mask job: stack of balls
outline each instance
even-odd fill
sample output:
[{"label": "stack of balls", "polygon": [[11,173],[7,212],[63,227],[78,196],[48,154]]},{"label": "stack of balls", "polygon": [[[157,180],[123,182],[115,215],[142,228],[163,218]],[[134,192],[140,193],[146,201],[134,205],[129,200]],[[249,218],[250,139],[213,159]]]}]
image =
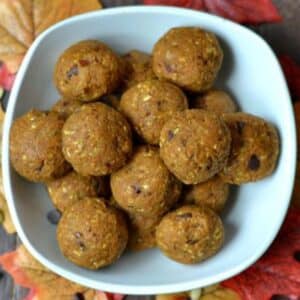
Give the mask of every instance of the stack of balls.
[{"label": "stack of balls", "polygon": [[229,194],[229,184],[241,184],[259,180],[271,174],[275,167],[279,151],[279,140],[275,128],[268,122],[258,117],[237,111],[237,106],[226,92],[214,89],[214,83],[222,64],[223,52],[215,35],[199,28],[183,27],[171,29],[155,44],[151,56],[135,50],[120,57],[102,42],[93,40],[82,41],[68,48],[59,58],[55,67],[54,82],[62,98],[48,111],[31,110],[14,121],[10,135],[10,156],[12,165],[20,175],[33,182],[41,182],[46,185],[53,204],[62,214],[57,229],[57,240],[63,255],[75,264],[90,269],[96,269],[112,264],[121,256],[125,249],[140,250],[157,246],[166,256],[180,263],[191,264],[200,262],[216,253],[222,246],[224,239],[224,228],[219,214],[224,207]]}]

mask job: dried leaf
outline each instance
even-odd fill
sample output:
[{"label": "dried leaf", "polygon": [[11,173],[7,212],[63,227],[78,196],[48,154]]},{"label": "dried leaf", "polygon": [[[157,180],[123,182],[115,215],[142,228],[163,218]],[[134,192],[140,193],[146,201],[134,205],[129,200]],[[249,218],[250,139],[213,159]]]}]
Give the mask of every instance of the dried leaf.
[{"label": "dried leaf", "polygon": [[12,36],[22,44],[26,47],[30,46],[34,39],[34,30],[32,16],[32,12],[33,0],[0,0],[0,26],[5,29]]},{"label": "dried leaf", "polygon": [[0,263],[3,267],[13,278],[17,284],[31,289],[29,294],[26,298],[26,300],[54,300],[52,299],[67,300],[81,299],[90,300],[122,300],[122,295],[115,294],[117,295],[96,291],[71,282],[51,272],[42,265],[31,256],[24,246],[20,246],[16,251],[10,252],[0,256]]},{"label": "dried leaf", "polygon": [[296,208],[291,208],[288,213],[286,220],[277,238],[270,248],[262,258],[252,266],[239,275],[227,280],[222,283],[223,286],[235,290],[243,300],[269,300],[276,295],[281,295],[287,297],[287,299],[299,299],[300,291],[300,270],[299,266],[300,242],[300,209]]},{"label": "dried leaf", "polygon": [[209,292],[205,293],[204,294],[199,300],[241,300],[241,299],[238,294],[234,291],[230,289],[221,287],[222,286],[218,286],[217,288]]},{"label": "dried leaf", "polygon": [[161,5],[176,6],[180,7],[191,8],[201,10],[205,10],[206,6],[205,8],[204,0],[144,0],[144,4],[149,5]]},{"label": "dried leaf", "polygon": [[8,68],[11,73],[15,73],[17,70],[24,56],[26,51],[26,47],[18,41],[11,35],[2,27],[0,25],[0,61],[5,61],[6,64]]},{"label": "dried leaf", "polygon": [[0,0],[0,61],[3,61],[7,66],[10,73],[15,73],[18,69],[21,62],[28,48],[39,34],[46,29],[57,22],[67,18],[71,16],[101,8],[100,2],[96,0],[54,0],[50,1],[44,0]]},{"label": "dried leaf", "polygon": [[156,295],[155,300],[188,300],[189,296],[188,292],[184,292],[182,293],[168,294],[164,294]]},{"label": "dried leaf", "polygon": [[270,22],[278,22],[283,20],[279,13],[277,9],[274,5],[271,0],[251,0],[253,1],[245,0],[205,0],[205,4],[209,12],[213,13],[240,23],[256,24]]},{"label": "dried leaf", "polygon": [[241,299],[238,294],[234,291],[230,289],[226,288],[223,287],[218,284],[217,284],[206,287],[194,290],[187,292],[179,293],[175,294],[159,295],[156,296],[156,300],[241,300]]},{"label": "dried leaf", "polygon": [[274,5],[271,0],[226,0],[144,0],[144,4],[178,6],[200,10],[206,11],[240,23],[256,24],[268,22],[277,22],[283,20],[279,13],[277,9]]},{"label": "dried leaf", "polygon": [[294,101],[300,100],[300,65],[295,62],[292,58],[286,55],[280,55],[279,58],[280,62],[286,78],[292,97]]},{"label": "dried leaf", "polygon": [[1,193],[0,196],[0,225],[2,224],[4,228],[8,234],[12,234],[16,232],[15,228],[12,222],[9,212],[6,201],[3,195]]}]

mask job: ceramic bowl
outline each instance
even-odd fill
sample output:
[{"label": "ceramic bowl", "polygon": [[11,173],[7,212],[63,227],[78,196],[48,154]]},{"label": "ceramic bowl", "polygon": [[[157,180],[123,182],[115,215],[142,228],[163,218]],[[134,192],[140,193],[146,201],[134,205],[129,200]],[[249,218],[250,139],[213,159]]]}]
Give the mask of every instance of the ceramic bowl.
[{"label": "ceramic bowl", "polygon": [[[113,292],[129,294],[149,294],[168,293],[201,287],[221,281],[242,271],[257,260],[267,249],[275,237],[282,223],[288,207],[292,189],[295,169],[296,149],[295,126],[292,107],[286,83],[277,60],[269,46],[258,36],[246,28],[224,19],[196,11],[166,7],[151,7],[146,6],[110,9],[89,13],[61,22],[40,35],[29,50],[19,71],[9,101],[4,127],[2,160],[5,192],[14,223],[22,240],[33,256],[51,270],[69,279],[92,288]],[[118,262],[107,268],[96,271],[91,271],[80,268],[67,261],[59,251],[55,234],[56,228],[47,221],[46,215],[52,206],[45,188],[41,185],[27,182],[15,173],[9,164],[9,133],[13,120],[33,107],[40,109],[48,109],[59,97],[52,80],[54,65],[59,55],[72,44],[83,39],[101,39],[120,54],[136,48],[150,53],[155,42],[169,29],[177,26],[199,26],[215,33],[220,39],[224,52],[224,63],[216,85],[229,91],[235,98],[241,110],[260,116],[273,123],[277,127],[281,141],[280,156],[277,167],[272,176],[256,183],[246,184],[232,190],[231,198],[223,217],[226,233],[225,244],[219,253],[202,263],[194,265],[182,265],[170,260],[156,249],[135,253],[127,252]]]}]

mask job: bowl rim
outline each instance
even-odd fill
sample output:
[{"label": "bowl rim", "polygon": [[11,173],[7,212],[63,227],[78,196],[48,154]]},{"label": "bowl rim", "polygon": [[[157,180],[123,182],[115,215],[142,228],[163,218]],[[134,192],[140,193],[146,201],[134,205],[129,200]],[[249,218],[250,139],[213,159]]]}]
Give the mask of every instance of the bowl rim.
[{"label": "bowl rim", "polygon": [[[272,57],[275,66],[284,86],[286,98],[290,100],[290,96],[286,81],[279,63],[271,47],[258,35],[245,27],[224,18],[190,9],[162,6],[129,6],[123,7],[110,8],[86,13],[64,20],[54,25],[41,34],[33,43],[26,54],[15,80],[14,86],[10,95],[3,127],[2,158],[2,170],[4,190],[12,220],[21,239],[25,246],[36,259],[50,270],[59,275],[79,284],[95,289],[100,290],[125,294],[138,295],[146,295],[172,293],[198,288],[222,281],[239,273],[254,263],[267,249],[275,238],[284,220],[290,201],[286,201],[285,208],[281,213],[280,219],[272,235],[267,237],[264,244],[258,246],[256,252],[250,257],[242,263],[234,267],[204,279],[195,279],[180,283],[145,285],[132,285],[108,283],[97,281],[93,279],[85,278],[71,271],[68,271],[49,260],[45,257],[31,244],[21,226],[15,208],[11,182],[9,152],[9,135],[15,109],[20,89],[23,82],[28,65],[36,49],[45,38],[51,33],[66,25],[83,21],[88,18],[122,14],[133,13],[166,14],[180,15],[212,19],[219,23],[225,22],[231,25],[237,31],[247,35],[255,40],[267,49]],[[288,184],[290,193],[286,196],[287,200],[291,198],[296,168],[296,128],[292,102],[286,104],[290,120],[290,135],[291,139],[290,143],[291,147],[290,152],[292,163],[290,170],[291,180]]]}]

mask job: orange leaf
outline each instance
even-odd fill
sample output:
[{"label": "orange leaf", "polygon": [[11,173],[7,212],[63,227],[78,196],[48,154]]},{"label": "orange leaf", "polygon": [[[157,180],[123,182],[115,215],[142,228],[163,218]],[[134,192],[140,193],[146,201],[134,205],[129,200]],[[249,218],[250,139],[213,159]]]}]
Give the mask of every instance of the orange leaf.
[{"label": "orange leaf", "polygon": [[11,73],[15,73],[18,69],[21,62],[28,48],[37,36],[43,31],[52,25],[71,16],[101,8],[100,2],[97,0],[36,0],[0,0],[0,60],[6,64],[10,72]]},{"label": "orange leaf", "polygon": [[217,284],[206,287],[194,290],[188,292],[184,292],[175,294],[157,295],[155,300],[241,300],[238,294],[234,291],[223,287],[218,284]]},{"label": "orange leaf", "polygon": [[22,244],[16,251],[10,252],[0,256],[0,263],[5,270],[12,276],[16,283],[30,289],[30,293],[27,295],[26,300],[51,300],[55,299],[60,300],[73,300],[77,299],[94,300],[122,300],[123,296],[121,295],[101,292],[87,288],[67,280],[57,275],[50,271],[31,256],[24,246]]}]

